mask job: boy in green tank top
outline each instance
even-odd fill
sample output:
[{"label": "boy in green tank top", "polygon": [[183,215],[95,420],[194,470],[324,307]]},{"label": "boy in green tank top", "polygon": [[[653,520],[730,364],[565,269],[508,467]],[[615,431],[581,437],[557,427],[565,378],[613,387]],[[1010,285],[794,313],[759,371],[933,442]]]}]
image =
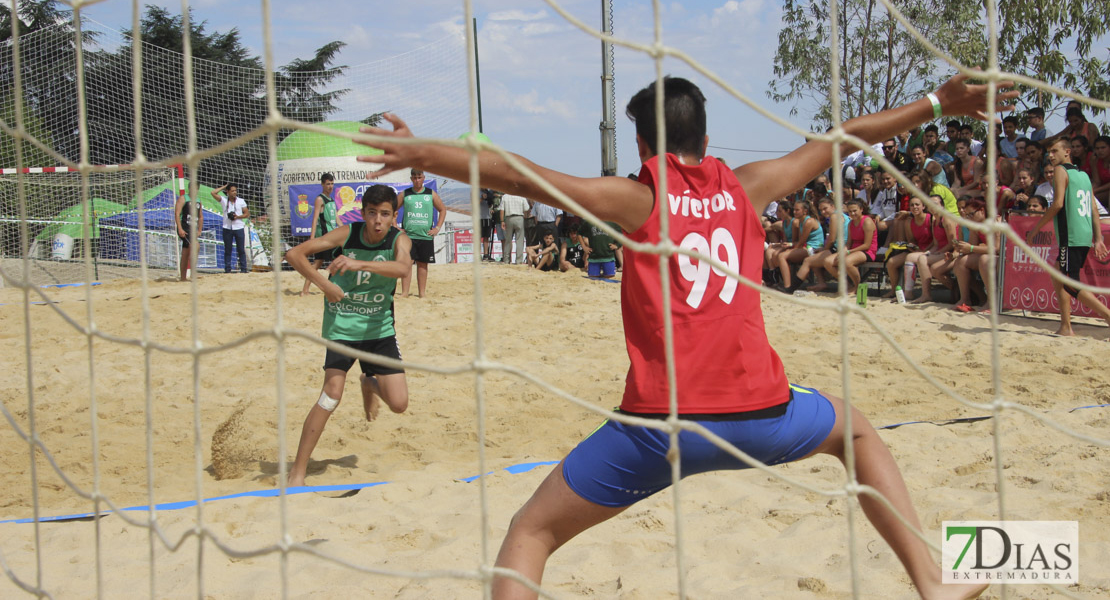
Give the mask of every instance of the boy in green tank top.
[{"label": "boy in green tank top", "polygon": [[[1081,271],[1093,245],[1097,259],[1104,260],[1108,252],[1103,240],[1097,211],[1093,206],[1093,190],[1089,176],[1070,163],[1071,157],[1070,141],[1065,138],[1058,138],[1049,145],[1047,156],[1054,169],[1053,182],[1055,200],[1026,236],[1026,242],[1031,245],[1034,237],[1049,220],[1053,220],[1059,249],[1057,261],[1059,270],[1072,280],[1079,281]],[[1071,297],[1077,299],[1110,324],[1110,309],[1105,306],[1089,291],[1079,289],[1053,278],[1052,283],[1057,296],[1060,311],[1061,323],[1057,335],[1074,336],[1071,324]]]},{"label": "boy in green tank top", "polygon": [[[323,291],[326,296],[321,336],[354,350],[401,361],[394,328],[393,299],[397,279],[411,271],[411,242],[405,233],[393,227],[396,211],[396,193],[387,185],[374,185],[363,195],[362,212],[363,222],[340,227],[300,244],[286,253],[286,260],[309,281]],[[303,486],[310,456],[329,418],[341,400],[348,371],[356,359],[351,355],[328,348],[324,363],[325,377],[322,392],[305,419],[295,460],[288,473],[287,486]],[[360,359],[363,405],[367,421],[375,420],[382,400],[395,413],[404,413],[408,404],[408,393],[404,370]],[[327,279],[309,263],[309,256],[326,252],[336,249],[336,256],[327,269],[330,275]]]},{"label": "boy in green tank top", "polygon": [[[314,210],[312,220],[313,225],[310,239],[322,236],[328,232],[337,228],[338,224],[336,206],[332,194],[334,187],[334,176],[330,173],[324,173],[321,177],[322,192],[316,198],[314,202]],[[329,251],[313,257],[312,264],[314,269],[319,270],[324,266],[325,260],[330,260],[331,255]],[[301,294],[303,296],[308,296],[311,282],[306,278]]]},{"label": "boy in green tank top", "polygon": [[[412,249],[411,256],[416,265],[418,289],[418,297],[425,298],[428,273],[428,265],[435,262],[434,238],[439,232],[446,217],[446,207],[437,192],[424,186],[425,174],[421,169],[411,169],[410,174],[411,188],[397,194],[398,206],[404,206],[403,220],[401,226],[412,241]],[[408,297],[411,283],[411,268],[401,279],[402,297]],[[434,211],[438,211],[439,218],[436,224]]]}]

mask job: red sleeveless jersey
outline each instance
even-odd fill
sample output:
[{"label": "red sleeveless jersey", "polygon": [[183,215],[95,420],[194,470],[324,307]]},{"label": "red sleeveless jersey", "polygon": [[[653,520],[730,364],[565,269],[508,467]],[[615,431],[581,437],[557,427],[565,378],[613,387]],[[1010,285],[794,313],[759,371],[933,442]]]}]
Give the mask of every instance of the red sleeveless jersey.
[{"label": "red sleeveless jersey", "polygon": [[[678,254],[669,258],[670,307],[663,304],[658,255],[625,250],[622,296],[623,322],[630,365],[621,409],[634,412],[668,413],[668,384],[665,361],[663,311],[668,309],[672,317],[678,404],[680,413],[703,414],[753,411],[783,403],[789,398],[789,388],[782,362],[767,341],[759,294],[718,272],[709,263]],[[667,154],[667,192],[657,192],[658,158],[652,158],[643,164],[638,180],[652,189],[656,199],[650,216],[640,229],[627,235],[636,242],[659,243],[660,210],[669,212],[669,236],[674,244],[716,258],[751,281],[760,282],[764,235],[761,223],[734,173],[714,157],[706,157],[699,166],[683,165],[675,155]]]}]

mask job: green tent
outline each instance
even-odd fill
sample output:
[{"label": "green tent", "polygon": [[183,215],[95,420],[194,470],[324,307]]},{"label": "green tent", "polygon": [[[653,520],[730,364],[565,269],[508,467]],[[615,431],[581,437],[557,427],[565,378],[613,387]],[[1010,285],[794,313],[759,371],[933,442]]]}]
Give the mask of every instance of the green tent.
[{"label": "green tent", "polygon": [[[73,239],[83,239],[85,235],[83,205],[77,205],[66,209],[53,218],[54,223],[49,224],[36,236],[36,240],[51,241],[57,234],[64,234]],[[127,206],[101,198],[92,198],[92,209],[94,213],[89,216],[92,222],[130,210]],[[90,227],[91,239],[99,238],[99,227]]]},{"label": "green tent", "polygon": [[[54,223],[47,226],[34,239],[49,242],[58,234],[64,234],[75,240],[84,238],[83,206],[77,205],[64,210],[51,219]],[[140,202],[133,201],[126,205],[100,198],[93,198],[92,205],[95,215],[95,222],[122,213],[134,211]],[[219,214],[223,213],[220,202],[211,196],[212,187],[199,185],[197,194],[203,208],[209,211]],[[167,190],[171,190],[176,198],[178,181],[176,179],[143,191],[141,197],[141,204],[144,204]],[[99,238],[99,226],[91,227],[91,239]],[[185,183],[188,192],[188,179]]]},{"label": "green tent", "polygon": [[[382,154],[381,150],[365,146],[346,139],[304,130],[297,130],[285,138],[278,146],[276,152],[277,161],[282,161],[306,158],[331,157],[353,157],[363,155],[371,155]],[[316,126],[347,133],[358,133],[361,123],[350,121],[329,121],[315,124]]]}]

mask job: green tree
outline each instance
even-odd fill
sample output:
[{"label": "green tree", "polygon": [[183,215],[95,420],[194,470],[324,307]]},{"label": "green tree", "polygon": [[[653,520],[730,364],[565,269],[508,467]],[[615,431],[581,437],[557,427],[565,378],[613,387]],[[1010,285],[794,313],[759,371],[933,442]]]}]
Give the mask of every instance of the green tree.
[{"label": "green tree", "polygon": [[[1056,0],[1052,2],[1037,0],[1009,0],[999,3],[999,61],[1002,69],[1040,79],[1050,84],[1102,100],[1110,100],[1110,48],[1095,49],[1095,44],[1110,31],[1110,3],[1105,0]],[[1041,106],[1049,110],[1061,99],[1054,94],[1035,88],[1025,89],[1022,100],[1027,106]],[[1095,113],[1101,113],[1104,109],[1093,107]]]},{"label": "green tree", "polygon": [[[846,119],[901,105],[934,89],[949,72],[938,59],[919,43],[875,0],[835,0],[838,11],[837,31],[839,35],[838,55],[841,83],[842,118]],[[801,103],[807,111],[813,110],[812,129],[825,130],[831,123],[831,62],[829,4],[827,0],[784,0],[783,19],[774,64],[775,79],[770,82],[768,96],[775,101],[794,103],[790,114],[797,114]],[[979,4],[946,0],[895,0],[894,5],[936,46],[966,64],[980,64],[986,56],[986,34],[979,22]]]}]

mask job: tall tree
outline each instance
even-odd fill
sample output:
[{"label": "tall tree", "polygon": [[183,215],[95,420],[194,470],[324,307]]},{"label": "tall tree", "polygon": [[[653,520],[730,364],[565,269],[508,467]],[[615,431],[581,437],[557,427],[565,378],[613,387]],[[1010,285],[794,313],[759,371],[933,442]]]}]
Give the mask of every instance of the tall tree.
[{"label": "tall tree", "polygon": [[[248,134],[263,124],[267,116],[265,77],[261,59],[251,54],[242,43],[238,30],[208,32],[207,22],[189,19],[195,128],[198,149],[212,148]],[[159,7],[148,6],[139,26],[142,43],[142,149],[145,156],[155,160],[187,152],[187,117],[183,44],[184,18]],[[90,75],[87,82],[90,127],[98,133],[95,161],[105,163],[126,161],[135,155],[133,124],[135,103],[131,87],[132,35],[128,31],[125,43],[117,49],[90,53]],[[317,50],[311,59],[296,59],[275,72],[277,106],[284,116],[307,122],[319,122],[337,109],[335,103],[347,90],[321,91],[346,67],[331,65],[344,43],[334,41]],[[267,162],[266,138],[255,138],[202,161],[199,182],[215,187],[227,182],[236,182],[244,199],[259,205]],[[279,142],[289,131],[279,131]]]},{"label": "tall tree", "polygon": [[[1074,91],[1101,100],[1110,100],[1110,48],[1095,46],[1110,30],[1110,3],[1105,0],[1055,0],[1051,2],[1036,0],[1008,0],[999,4],[1000,31],[999,36],[1000,67],[1004,70],[1037,78],[1055,86]],[[1021,99],[1028,106],[1041,106],[1050,110],[1060,99],[1053,93],[1034,88],[1026,90]],[[1094,113],[1101,113],[1103,109],[1094,106]]]},{"label": "tall tree", "polygon": [[[912,37],[877,0],[835,0],[838,11],[837,32],[840,38],[837,50],[841,82],[839,92],[842,105],[842,117],[846,119],[900,105],[929,91],[941,82],[947,72],[938,59]],[[771,81],[768,96],[775,101],[794,103],[790,114],[797,114],[799,108],[813,112],[812,129],[821,131],[831,125],[831,63],[829,1],[825,0],[784,0],[783,24],[774,63],[775,79]],[[947,0],[894,0],[893,4],[936,46],[966,64],[980,64],[986,56],[986,35],[979,21],[980,4]]]}]

